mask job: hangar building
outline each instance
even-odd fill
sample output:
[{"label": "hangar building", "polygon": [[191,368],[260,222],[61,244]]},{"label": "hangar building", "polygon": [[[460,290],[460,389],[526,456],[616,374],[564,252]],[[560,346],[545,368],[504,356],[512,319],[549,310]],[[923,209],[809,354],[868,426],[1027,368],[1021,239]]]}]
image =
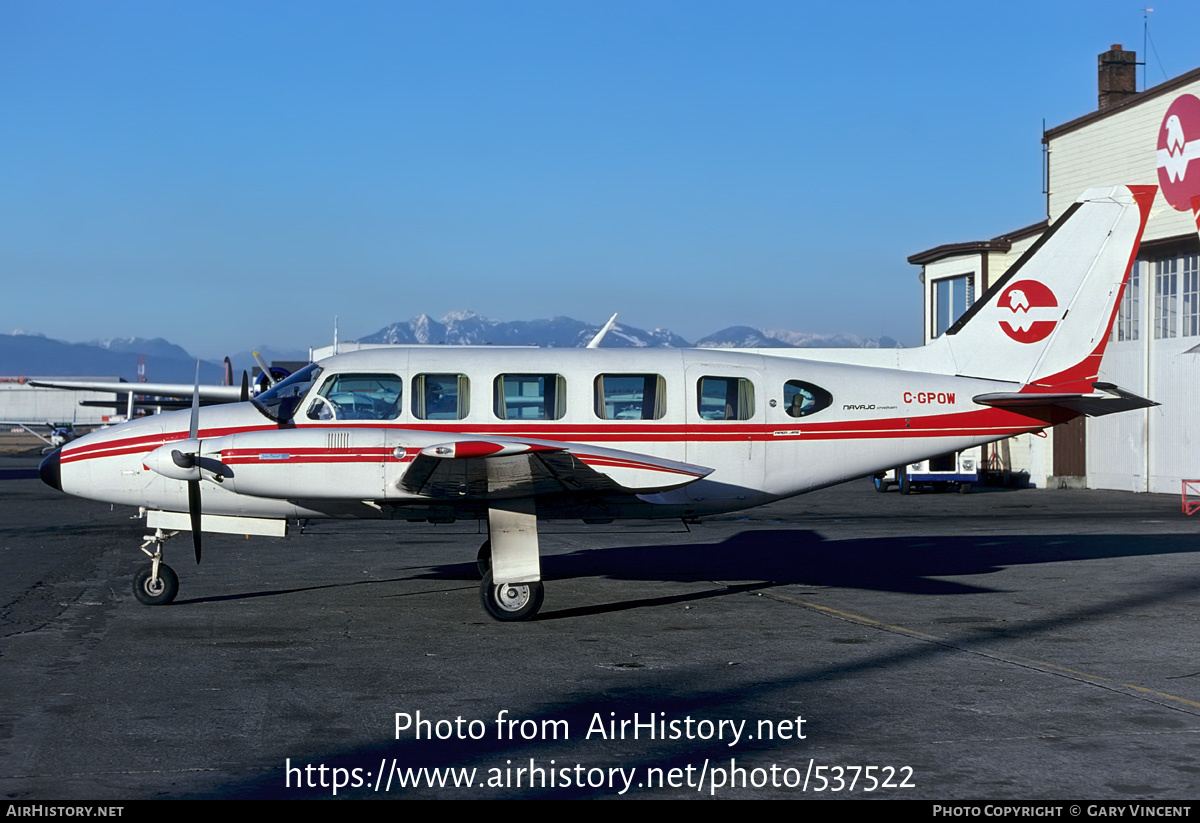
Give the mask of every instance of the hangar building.
[{"label": "hangar building", "polygon": [[1047,220],[984,240],[942,245],[913,255],[907,260],[922,267],[925,341],[938,337],[1039,238],[1085,189],[1098,186],[1152,184],[1159,188],[1104,358],[1099,378],[1160,402],[1158,407],[1058,425],[1045,439],[1026,435],[989,448],[986,456],[994,466],[1028,471],[1035,486],[1064,486],[1178,493],[1181,479],[1200,478],[1200,241],[1189,201],[1200,194],[1200,68],[1141,92],[1136,91],[1136,54],[1117,45],[1099,56],[1098,110],[1043,132]]}]

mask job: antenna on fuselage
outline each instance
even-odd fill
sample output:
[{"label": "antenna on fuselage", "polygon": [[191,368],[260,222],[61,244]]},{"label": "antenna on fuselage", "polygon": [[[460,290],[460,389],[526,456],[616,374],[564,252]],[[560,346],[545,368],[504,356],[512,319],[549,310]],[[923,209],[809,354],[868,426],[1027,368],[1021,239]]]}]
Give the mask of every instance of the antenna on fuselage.
[{"label": "antenna on fuselage", "polygon": [[591,349],[598,348],[602,340],[606,334],[613,326],[619,313],[614,313],[612,316],[587,345],[586,348]]}]

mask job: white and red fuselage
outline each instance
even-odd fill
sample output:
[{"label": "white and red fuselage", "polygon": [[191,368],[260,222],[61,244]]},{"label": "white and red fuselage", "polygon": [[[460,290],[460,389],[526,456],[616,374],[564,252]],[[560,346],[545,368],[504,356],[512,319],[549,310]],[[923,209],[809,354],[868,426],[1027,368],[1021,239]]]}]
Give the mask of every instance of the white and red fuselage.
[{"label": "white and red fuselage", "polygon": [[334,356],[292,377],[276,397],[200,409],[197,443],[189,438],[189,412],[176,412],[128,422],[70,442],[42,468],[47,481],[72,494],[159,511],[188,512],[189,461],[173,464],[171,444],[187,440],[185,452],[199,454],[204,514],[254,518],[397,517],[410,519],[481,516],[499,499],[535,500],[537,516],[594,519],[700,515],[746,508],[941,454],[1040,429],[1078,416],[1138,407],[1125,392],[1106,397],[1094,381],[1156,189],[1145,186],[1090,190],[940,338],[921,348],[893,350],[550,349],[446,346],[377,348]]},{"label": "white and red fuselage", "polygon": [[[977,404],[974,397],[1013,389],[1006,382],[721,350],[571,350],[441,347],[387,347],[336,356],[320,363],[320,375],[287,421],[274,421],[251,402],[204,407],[200,412],[201,453],[228,467],[229,475],[205,486],[204,513],[268,518],[381,517],[380,502],[392,503],[418,511],[431,505],[429,498],[403,489],[404,474],[422,449],[467,438],[468,443],[528,442],[567,444],[580,462],[619,479],[620,470],[664,475],[657,463],[639,463],[637,455],[712,469],[708,474],[673,489],[606,499],[603,504],[616,516],[695,516],[753,506],[944,453],[1047,427],[1075,415],[1019,412]],[[171,511],[187,511],[186,483],[148,464],[148,455],[188,437],[189,411],[179,411],[133,421],[91,434],[62,448],[58,477],[63,491],[108,502]],[[328,381],[355,375],[391,376],[402,389],[393,414],[319,419],[324,412],[320,389]],[[496,393],[507,375],[559,377],[557,419],[502,419],[496,415]],[[597,414],[597,378],[652,377],[662,386],[657,419],[605,419]],[[468,411],[460,420],[420,419],[411,398],[414,376],[451,375],[461,379]],[[790,383],[824,390],[832,402],[812,413],[794,417]],[[701,392],[715,381],[737,380],[743,409],[715,409]],[[578,516],[582,500],[542,506],[540,516]],[[450,499],[432,502],[457,508],[460,517],[473,507]],[[604,450],[618,450],[631,456],[614,457]]]}]

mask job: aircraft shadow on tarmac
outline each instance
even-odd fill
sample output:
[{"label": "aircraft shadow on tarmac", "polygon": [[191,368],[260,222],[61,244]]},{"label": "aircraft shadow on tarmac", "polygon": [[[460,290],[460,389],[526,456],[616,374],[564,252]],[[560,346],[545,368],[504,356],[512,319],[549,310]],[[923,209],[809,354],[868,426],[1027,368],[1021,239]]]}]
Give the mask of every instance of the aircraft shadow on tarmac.
[{"label": "aircraft shadow on tarmac", "polygon": [[[720,582],[720,589],[617,602],[598,606],[542,612],[539,621],[698,600],[787,585],[824,586],[928,595],[957,595],[996,592],[1004,589],[946,579],[993,574],[1009,566],[1194,552],[1200,549],[1190,535],[1054,535],[890,537],[826,541],[816,531],[799,529],[756,529],[744,531],[718,543],[688,543],[592,548],[542,557],[542,578],[547,581],[593,577],[632,581],[689,583]],[[477,581],[475,562],[455,562],[408,575],[211,596],[177,601],[175,605],[275,596],[324,589],[402,583],[407,580]]]},{"label": "aircraft shadow on tarmac", "polygon": [[[988,575],[1008,566],[1193,552],[1200,548],[1188,535],[1050,535],[913,537],[825,540],[814,530],[746,530],[718,543],[692,543],[673,545],[644,545],[591,549],[542,557],[542,571],[544,580],[586,577],[665,582],[716,581],[840,587],[920,594],[965,594],[999,591],[993,588],[937,578]],[[423,578],[467,580],[477,578],[473,564],[456,563],[437,567]]]}]

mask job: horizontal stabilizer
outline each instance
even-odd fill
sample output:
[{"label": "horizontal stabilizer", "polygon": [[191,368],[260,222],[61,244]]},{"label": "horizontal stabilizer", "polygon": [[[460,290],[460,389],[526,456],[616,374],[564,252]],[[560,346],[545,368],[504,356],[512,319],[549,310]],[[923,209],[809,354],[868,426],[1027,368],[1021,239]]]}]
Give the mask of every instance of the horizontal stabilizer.
[{"label": "horizontal stabilizer", "polygon": [[991,393],[978,395],[972,399],[978,404],[1017,411],[1028,412],[1037,409],[1062,408],[1091,417],[1101,416],[1113,413],[1157,406],[1159,403],[1140,396],[1109,383],[1096,382],[1092,386],[1099,391],[1091,394],[1011,393]]}]

